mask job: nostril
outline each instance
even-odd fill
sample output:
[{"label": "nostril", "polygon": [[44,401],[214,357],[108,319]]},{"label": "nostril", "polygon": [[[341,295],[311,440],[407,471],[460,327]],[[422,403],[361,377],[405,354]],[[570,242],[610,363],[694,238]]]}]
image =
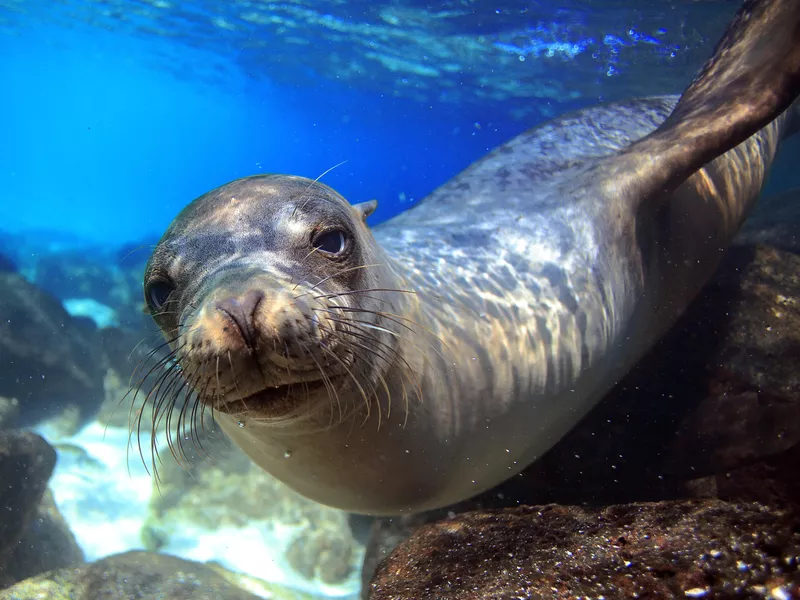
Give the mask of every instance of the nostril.
[{"label": "nostril", "polygon": [[264,295],[262,291],[253,289],[246,292],[242,298],[242,308],[251,320],[254,320],[254,315],[264,298]]},{"label": "nostril", "polygon": [[264,298],[263,292],[256,290],[250,290],[241,296],[232,297],[217,301],[215,304],[216,309],[226,314],[229,319],[234,323],[239,331],[242,338],[247,346],[251,348],[255,348],[256,336],[258,329],[255,314],[259,305]]}]

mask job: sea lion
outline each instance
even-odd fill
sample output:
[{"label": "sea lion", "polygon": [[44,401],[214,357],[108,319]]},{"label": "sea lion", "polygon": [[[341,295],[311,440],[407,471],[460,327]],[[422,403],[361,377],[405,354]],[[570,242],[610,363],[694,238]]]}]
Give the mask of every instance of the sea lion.
[{"label": "sea lion", "polygon": [[172,222],[149,260],[144,281],[145,297],[155,320],[167,338],[174,361],[153,391],[155,413],[169,409],[181,387],[191,391],[177,424],[178,430],[208,406],[223,430],[254,462],[308,498],[352,512],[390,516],[441,507],[484,491],[516,473],[545,452],[579,420],[671,325],[708,278],[756,199],[780,141],[791,129],[799,107],[790,106],[800,91],[800,14],[795,0],[747,0],[700,74],[681,97],[648,98],[583,110],[524,133],[477,162],[408,211],[370,231],[364,222],[376,203],[350,204],[328,186],[296,176],[266,175],[235,180],[194,200]]}]

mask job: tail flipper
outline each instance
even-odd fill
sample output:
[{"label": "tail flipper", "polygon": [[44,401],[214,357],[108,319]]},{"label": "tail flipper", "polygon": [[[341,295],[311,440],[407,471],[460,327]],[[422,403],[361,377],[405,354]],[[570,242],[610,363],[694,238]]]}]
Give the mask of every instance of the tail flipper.
[{"label": "tail flipper", "polygon": [[613,158],[604,167],[605,181],[616,190],[624,189],[626,198],[638,198],[641,203],[659,199],[676,188],[694,172],[712,160],[736,146],[782,114],[800,94],[800,0],[746,0],[716,48],[713,55],[686,90],[672,113],[658,129]]}]

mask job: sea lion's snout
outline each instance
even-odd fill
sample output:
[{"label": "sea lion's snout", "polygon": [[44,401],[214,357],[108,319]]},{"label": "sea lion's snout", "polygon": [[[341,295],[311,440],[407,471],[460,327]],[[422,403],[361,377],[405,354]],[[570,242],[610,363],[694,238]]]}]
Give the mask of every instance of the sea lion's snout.
[{"label": "sea lion's snout", "polygon": [[216,301],[214,308],[222,313],[236,329],[245,345],[254,349],[258,334],[255,314],[260,304],[264,299],[264,293],[260,290],[252,289],[241,296],[234,296],[221,300]]},{"label": "sea lion's snout", "polygon": [[352,361],[352,356],[338,347],[336,318],[316,291],[303,286],[289,285],[281,278],[267,272],[241,274],[228,271],[223,278],[210,276],[199,287],[198,296],[188,304],[182,329],[185,341],[180,360],[201,400],[223,413],[256,412],[265,416],[278,416],[316,398],[316,392],[329,393],[331,381],[336,380]]},{"label": "sea lion's snout", "polygon": [[325,349],[335,345],[335,340],[331,338],[331,324],[320,321],[319,313],[325,309],[321,303],[316,309],[304,298],[304,294],[289,296],[283,292],[267,293],[260,287],[252,287],[241,293],[230,293],[207,302],[203,309],[194,329],[195,337],[203,339],[195,347],[209,347],[208,339],[214,353],[224,355],[231,352],[255,356],[261,362],[268,360],[281,369],[301,367],[298,362],[322,358]]}]

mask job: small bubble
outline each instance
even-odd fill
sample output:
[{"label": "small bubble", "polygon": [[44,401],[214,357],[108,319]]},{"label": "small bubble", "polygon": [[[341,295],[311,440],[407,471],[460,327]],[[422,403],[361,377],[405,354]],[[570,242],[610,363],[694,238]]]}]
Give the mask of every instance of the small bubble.
[{"label": "small bubble", "polygon": [[520,62],[524,62],[526,60],[524,55],[519,55],[518,59]]}]

